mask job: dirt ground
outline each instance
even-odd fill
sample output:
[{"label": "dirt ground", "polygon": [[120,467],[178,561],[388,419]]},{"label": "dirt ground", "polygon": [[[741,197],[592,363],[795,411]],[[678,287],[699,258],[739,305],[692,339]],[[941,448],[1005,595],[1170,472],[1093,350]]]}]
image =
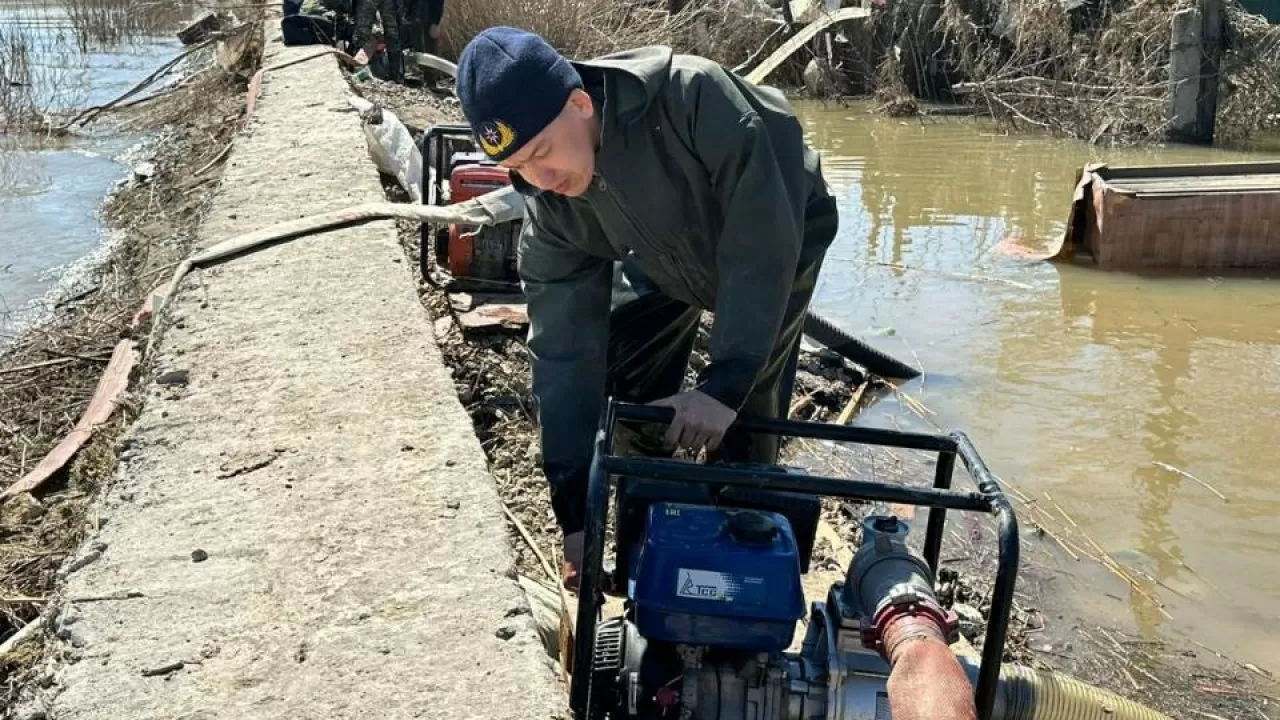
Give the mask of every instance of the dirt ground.
[{"label": "dirt ground", "polygon": [[[1047,533],[1045,517],[1016,501],[1022,521],[1022,566],[1004,661],[1067,672],[1087,682],[1140,701],[1175,718],[1271,720],[1279,716],[1276,697],[1280,688],[1265,670],[1242,665],[1211,650],[1178,648],[1077,621],[1071,609],[1054,604],[1063,550]],[[534,577],[542,574],[530,539],[551,562],[557,564],[560,539],[539,467],[540,457],[532,401],[527,353],[521,332],[463,333],[457,319],[458,309],[446,290],[448,275],[429,259],[419,285],[420,298],[435,319],[436,336],[453,371],[458,394],[473,420],[504,502],[522,527],[508,526],[522,572]],[[995,544],[992,526],[978,518],[951,513],[943,550],[939,589],[946,604],[968,606],[981,617],[962,625],[965,636],[981,648],[994,576]],[[932,461],[916,452],[864,447],[837,449],[826,443],[799,440],[785,447],[784,461],[826,474],[916,485],[932,484]],[[798,377],[793,417],[835,422],[864,378],[859,368],[824,354],[805,352]],[[376,82],[356,86],[360,93],[391,108],[419,129],[438,122],[461,122],[453,102],[424,91]],[[843,544],[834,548],[829,538],[818,539],[812,572],[824,583],[842,576],[841,558],[858,542],[859,524],[871,507],[826,500],[822,517]],[[401,222],[400,238],[414,266],[420,266],[420,228]],[[858,407],[864,409],[897,390],[873,378]],[[388,181],[388,198],[404,202],[404,192]],[[955,486],[966,487],[967,475],[958,468]],[[706,358],[698,355],[692,360],[693,369]]]},{"label": "dirt ground", "polygon": [[[69,290],[50,316],[15,339],[0,358],[0,487],[16,481],[68,432],[84,410],[116,341],[131,334],[130,321],[145,297],[189,250],[195,232],[223,169],[218,158],[238,126],[246,85],[243,79],[210,66],[212,49],[188,60],[185,84],[154,101],[100,116],[93,132],[110,123],[125,131],[153,133],[133,155],[135,175],[123,181],[105,202],[101,215],[114,243],[103,264],[80,286]],[[116,441],[138,412],[138,399],[131,394],[108,424],[102,427],[65,473],[31,494],[20,494],[0,507],[0,639],[36,618],[54,589],[58,569],[96,527],[92,505],[116,468]],[[40,653],[39,643],[31,643],[0,659],[0,715],[7,718],[12,698],[29,677],[30,661]]]}]

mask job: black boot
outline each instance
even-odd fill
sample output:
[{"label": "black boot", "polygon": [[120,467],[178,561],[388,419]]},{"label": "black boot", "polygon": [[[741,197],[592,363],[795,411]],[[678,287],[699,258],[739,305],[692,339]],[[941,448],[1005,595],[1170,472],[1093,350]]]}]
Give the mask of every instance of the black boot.
[{"label": "black boot", "polygon": [[404,54],[398,51],[393,53],[388,52],[388,58],[390,79],[397,83],[404,84]]}]

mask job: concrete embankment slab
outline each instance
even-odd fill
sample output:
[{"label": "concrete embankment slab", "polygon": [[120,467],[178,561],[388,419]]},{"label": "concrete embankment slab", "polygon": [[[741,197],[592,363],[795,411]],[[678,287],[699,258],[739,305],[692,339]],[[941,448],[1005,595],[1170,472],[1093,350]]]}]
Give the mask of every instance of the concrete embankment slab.
[{"label": "concrete embankment slab", "polygon": [[[123,456],[121,476],[101,505],[101,558],[70,576],[66,593],[71,598],[140,591],[136,599],[73,603],[61,622],[68,661],[56,664],[55,683],[43,699],[52,718],[542,718],[567,716],[563,689],[541,646],[515,575],[499,503],[482,452],[434,341],[391,223],[383,222],[293,241],[188,276],[171,309],[159,357],[161,370],[187,372],[186,384],[153,386]],[[348,89],[331,57],[269,72],[254,118],[236,145],[201,237],[204,245],[262,226],[383,196],[356,116],[344,103]],[[313,53],[315,48],[287,49],[268,40],[266,65]]]}]

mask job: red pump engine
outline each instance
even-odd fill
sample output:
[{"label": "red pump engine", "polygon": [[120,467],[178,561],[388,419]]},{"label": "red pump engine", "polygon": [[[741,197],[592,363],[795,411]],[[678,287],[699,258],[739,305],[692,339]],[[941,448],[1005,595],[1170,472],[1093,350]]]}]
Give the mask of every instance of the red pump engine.
[{"label": "red pump engine", "polygon": [[[444,228],[434,228],[434,238],[426,227],[423,231],[424,259],[428,238],[432,238],[437,265],[450,271],[456,287],[498,291],[505,289],[518,290],[516,252],[521,223],[514,221],[493,226],[450,225]],[[434,182],[422,184],[430,189],[425,200],[431,204],[450,204],[465,201],[512,184],[509,173],[476,149],[467,126],[432,126],[425,135],[423,156],[435,172]]]}]

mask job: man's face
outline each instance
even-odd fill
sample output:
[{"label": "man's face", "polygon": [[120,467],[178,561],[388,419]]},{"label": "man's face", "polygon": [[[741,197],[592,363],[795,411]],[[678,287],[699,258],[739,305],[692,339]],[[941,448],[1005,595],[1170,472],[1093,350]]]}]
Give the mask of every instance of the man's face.
[{"label": "man's face", "polygon": [[594,172],[595,132],[594,110],[589,96],[581,90],[575,90],[555,120],[516,153],[499,164],[518,173],[523,179],[541,190],[572,197],[582,195],[589,188]]}]

